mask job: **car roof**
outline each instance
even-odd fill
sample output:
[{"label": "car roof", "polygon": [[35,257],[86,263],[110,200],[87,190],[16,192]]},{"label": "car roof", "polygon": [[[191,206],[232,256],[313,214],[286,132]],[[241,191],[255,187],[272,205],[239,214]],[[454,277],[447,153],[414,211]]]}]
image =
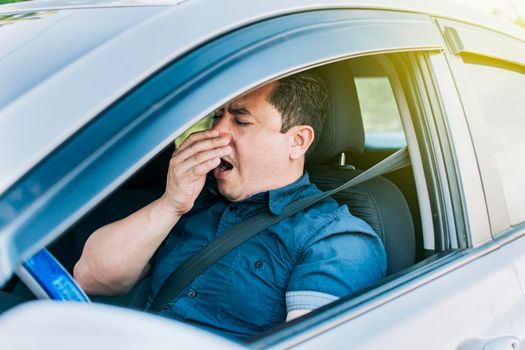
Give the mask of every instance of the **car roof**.
[{"label": "car roof", "polygon": [[169,1],[138,1],[132,0],[110,1],[31,1],[0,6],[0,71],[4,75],[0,83],[0,137],[3,149],[10,152],[0,152],[0,195],[54,149],[134,86],[177,57],[211,39],[242,26],[268,18],[298,12],[319,9],[384,9],[428,14],[490,28],[523,40],[525,31],[501,20],[480,14],[459,5],[442,1],[390,0],[362,0],[332,1],[306,0],[249,2],[242,0],[207,1],[203,0]]},{"label": "car roof", "polygon": [[[523,38],[524,30],[494,16],[490,16],[476,10],[448,0],[427,0],[423,2],[419,0],[343,0],[339,1],[321,0],[316,1],[306,0],[289,0],[285,5],[278,1],[270,0],[267,5],[267,9],[296,11],[305,6],[311,9],[331,7],[342,8],[356,8],[396,10],[410,12],[428,14],[439,17],[452,19],[505,32],[510,35],[515,35],[519,38]],[[72,0],[34,0],[9,4],[0,6],[0,14],[16,13],[32,11],[98,8],[133,7],[153,7],[164,6],[175,7],[182,4],[191,6],[197,3],[210,2],[210,0]],[[221,0],[225,8],[247,7],[257,11],[257,6],[238,0]]]}]

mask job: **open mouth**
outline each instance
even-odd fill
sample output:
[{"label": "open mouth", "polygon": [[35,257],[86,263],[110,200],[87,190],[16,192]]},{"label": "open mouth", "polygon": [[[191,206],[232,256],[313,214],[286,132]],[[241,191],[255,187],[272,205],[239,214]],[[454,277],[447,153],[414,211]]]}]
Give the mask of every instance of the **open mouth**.
[{"label": "open mouth", "polygon": [[227,171],[232,169],[233,167],[233,165],[227,161],[221,158],[221,161],[218,167],[221,171]]},{"label": "open mouth", "polygon": [[214,175],[217,179],[221,179],[225,177],[233,168],[233,165],[229,162],[224,159],[221,158],[221,161],[219,165],[214,170]]}]

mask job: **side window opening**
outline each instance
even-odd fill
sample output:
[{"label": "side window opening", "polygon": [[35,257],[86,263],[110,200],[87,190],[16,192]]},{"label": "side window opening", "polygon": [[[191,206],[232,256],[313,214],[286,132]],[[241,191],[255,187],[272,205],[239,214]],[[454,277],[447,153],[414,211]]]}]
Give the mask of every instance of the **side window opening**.
[{"label": "side window opening", "polygon": [[[211,116],[207,115],[175,139],[173,143],[159,153],[115,192],[74,226],[58,241],[50,247],[53,252],[71,272],[83,244],[91,232],[103,225],[131,213],[161,195],[164,188],[168,162],[175,147],[180,145],[192,132],[209,128],[211,124]],[[359,169],[364,170],[394,151],[404,146],[406,142],[397,106],[388,76],[371,56],[346,61],[351,73],[348,77],[356,87],[355,96],[360,106],[360,112],[363,119],[365,138],[366,142],[363,154],[350,161],[347,165],[354,165]],[[423,257],[419,244],[421,229],[413,219],[414,213],[420,214],[416,198],[406,193],[413,185],[413,175],[411,167],[400,173],[386,176],[371,186],[340,194],[337,200],[355,208],[360,206],[363,194],[372,191],[371,187],[379,186],[387,189],[380,192],[367,203],[377,200],[382,201],[385,210],[398,209],[401,202],[403,207],[402,221],[397,215],[396,220],[403,222],[392,235],[384,230],[390,230],[389,225],[377,225],[378,217],[369,218],[372,227],[386,240],[386,245],[390,245],[399,252],[406,250],[408,254],[401,254],[390,262],[393,267],[389,273],[395,273],[413,265]],[[328,190],[347,180],[349,175],[354,176],[360,172],[336,167],[337,162],[327,161],[309,168],[312,179],[321,189]],[[396,234],[410,232],[400,239]]]}]

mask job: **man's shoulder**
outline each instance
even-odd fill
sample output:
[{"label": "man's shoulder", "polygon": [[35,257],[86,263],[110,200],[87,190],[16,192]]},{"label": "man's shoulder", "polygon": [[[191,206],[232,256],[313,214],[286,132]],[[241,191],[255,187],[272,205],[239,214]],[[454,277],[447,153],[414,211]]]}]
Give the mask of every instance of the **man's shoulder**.
[{"label": "man's shoulder", "polygon": [[353,232],[362,234],[375,236],[376,234],[368,223],[361,219],[351,214],[347,205],[341,205],[331,198],[330,198],[309,208],[304,211],[304,224],[317,228],[310,233],[321,239],[327,235],[349,232]]},{"label": "man's shoulder", "polygon": [[347,205],[340,205],[333,198],[328,198],[309,207],[278,224],[275,231],[279,232],[285,236],[284,240],[293,239],[295,248],[301,251],[307,246],[333,235],[345,233],[366,235],[375,238],[377,236],[373,229],[363,220],[351,214]]}]

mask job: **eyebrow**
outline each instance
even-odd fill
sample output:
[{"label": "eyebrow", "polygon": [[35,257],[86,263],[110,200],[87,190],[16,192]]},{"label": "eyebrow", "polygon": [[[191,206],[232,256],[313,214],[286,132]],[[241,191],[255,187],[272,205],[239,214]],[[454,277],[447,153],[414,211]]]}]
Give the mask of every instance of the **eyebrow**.
[{"label": "eyebrow", "polygon": [[230,114],[237,115],[245,115],[253,117],[255,117],[250,111],[243,107],[228,106],[228,111]]}]

